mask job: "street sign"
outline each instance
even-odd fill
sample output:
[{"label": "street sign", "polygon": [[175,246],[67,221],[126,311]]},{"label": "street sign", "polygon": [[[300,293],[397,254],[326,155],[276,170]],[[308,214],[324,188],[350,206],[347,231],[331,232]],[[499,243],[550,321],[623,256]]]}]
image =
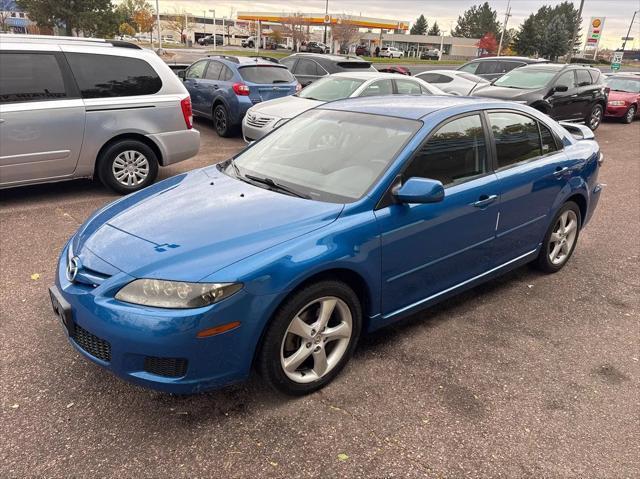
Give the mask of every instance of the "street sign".
[{"label": "street sign", "polygon": [[327,15],[324,16],[324,23],[327,24],[331,24],[331,16],[327,14]]},{"label": "street sign", "polygon": [[624,52],[620,51],[616,51],[613,56],[611,66],[611,70],[614,71],[618,71],[621,69],[621,65],[624,53]]},{"label": "street sign", "polygon": [[599,42],[601,38],[603,27],[604,27],[605,17],[592,17],[589,24],[589,29],[587,33],[586,42],[586,46],[593,48],[598,48]]}]

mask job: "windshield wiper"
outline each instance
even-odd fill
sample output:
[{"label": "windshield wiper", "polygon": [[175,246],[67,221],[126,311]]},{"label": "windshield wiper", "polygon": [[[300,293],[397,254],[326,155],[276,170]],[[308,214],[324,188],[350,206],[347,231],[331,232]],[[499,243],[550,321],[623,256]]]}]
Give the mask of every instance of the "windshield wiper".
[{"label": "windshield wiper", "polygon": [[271,178],[265,177],[264,178],[248,174],[246,174],[242,177],[268,186],[274,190],[278,190],[297,197],[307,199],[311,199],[311,196],[302,193],[280,184],[276,182]]}]

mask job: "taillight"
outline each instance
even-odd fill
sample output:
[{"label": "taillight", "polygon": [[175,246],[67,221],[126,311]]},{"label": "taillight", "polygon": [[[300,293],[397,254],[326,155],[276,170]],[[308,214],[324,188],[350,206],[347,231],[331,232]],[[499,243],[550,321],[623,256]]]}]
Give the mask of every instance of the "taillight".
[{"label": "taillight", "polygon": [[299,83],[297,83],[296,86],[296,93],[300,92],[302,89],[303,88],[301,84]]},{"label": "taillight", "polygon": [[241,96],[249,96],[250,92],[250,90],[248,86],[242,83],[234,83],[232,88],[236,95]]},{"label": "taillight", "polygon": [[188,129],[193,129],[193,119],[192,106],[190,96],[185,97],[187,98],[182,99],[180,103],[183,115],[187,128]]}]

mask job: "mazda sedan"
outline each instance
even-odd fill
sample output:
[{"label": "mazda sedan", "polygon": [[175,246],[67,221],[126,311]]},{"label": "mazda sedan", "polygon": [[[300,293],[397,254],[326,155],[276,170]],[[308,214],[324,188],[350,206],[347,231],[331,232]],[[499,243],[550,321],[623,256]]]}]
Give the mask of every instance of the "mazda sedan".
[{"label": "mazda sedan", "polygon": [[597,178],[602,156],[590,130],[583,126],[562,126],[532,108],[509,102],[457,97],[404,96],[341,100],[307,111],[223,163],[178,175],[110,204],[90,217],[61,251],[55,286],[50,289],[52,302],[72,345],[89,359],[127,380],[162,391],[192,393],[244,380],[255,366],[273,388],[297,396],[319,389],[336,377],[350,358],[360,336],[521,265],[533,263],[549,274],[565,267],[576,246],[580,232],[594,213],[601,191]]}]

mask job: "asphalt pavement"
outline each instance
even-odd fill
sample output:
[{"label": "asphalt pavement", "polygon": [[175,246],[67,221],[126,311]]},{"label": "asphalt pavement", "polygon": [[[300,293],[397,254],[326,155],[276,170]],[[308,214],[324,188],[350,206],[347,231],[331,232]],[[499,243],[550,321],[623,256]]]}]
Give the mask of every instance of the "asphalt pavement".
[{"label": "asphalt pavement", "polygon": [[[548,277],[525,267],[363,339],[353,359],[335,382],[311,396],[294,399],[272,392],[255,376],[244,384],[193,396],[174,396],[131,386],[83,358],[70,346],[50,306],[46,288],[53,282],[56,259],[61,247],[92,211],[117,198],[98,184],[85,180],[0,191],[0,323],[2,411],[0,477],[156,477],[272,477],[276,478],[387,477],[633,478],[640,472],[640,304],[640,204],[640,120],[631,125],[605,122],[596,133],[606,157],[599,179],[607,184],[595,216],[581,235],[575,255],[564,270]],[[219,139],[207,122],[196,122],[203,135],[200,155],[162,171],[162,177],[224,160],[243,146],[240,138]]]}]

